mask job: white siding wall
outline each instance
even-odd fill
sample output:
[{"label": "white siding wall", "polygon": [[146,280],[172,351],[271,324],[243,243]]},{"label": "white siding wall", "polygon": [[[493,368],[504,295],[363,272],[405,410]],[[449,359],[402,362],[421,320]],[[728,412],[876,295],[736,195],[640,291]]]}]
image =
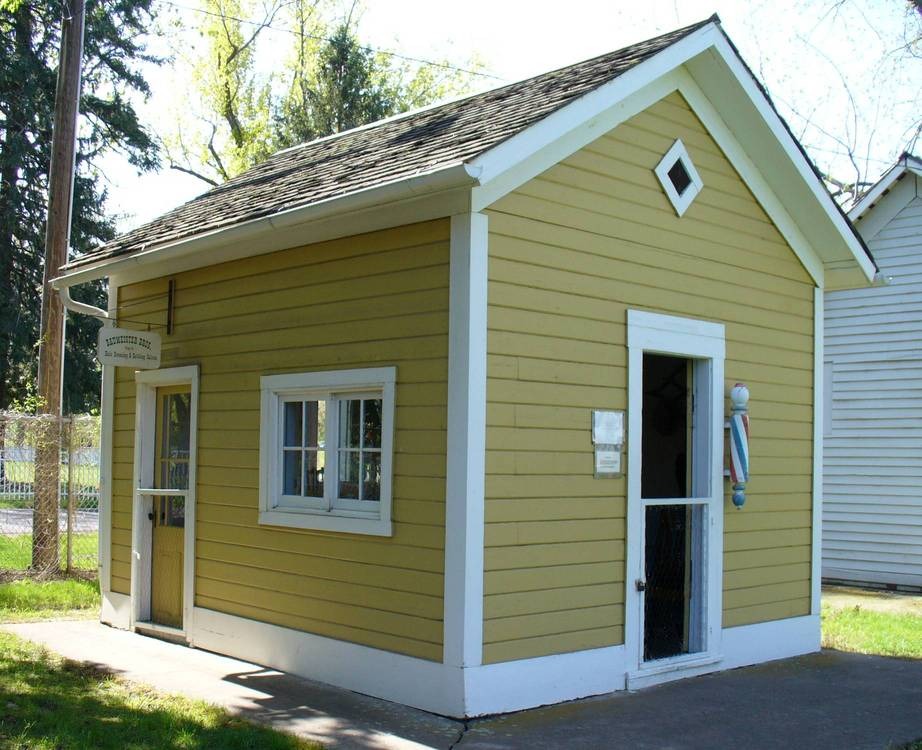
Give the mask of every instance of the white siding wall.
[{"label": "white siding wall", "polygon": [[883,273],[893,279],[889,285],[858,290],[830,292],[826,294],[825,341],[826,383],[833,382],[826,402],[832,419],[826,419],[824,459],[823,577],[865,582],[922,586],[922,193],[917,184],[907,204],[903,195],[891,197],[906,204],[868,243]]}]

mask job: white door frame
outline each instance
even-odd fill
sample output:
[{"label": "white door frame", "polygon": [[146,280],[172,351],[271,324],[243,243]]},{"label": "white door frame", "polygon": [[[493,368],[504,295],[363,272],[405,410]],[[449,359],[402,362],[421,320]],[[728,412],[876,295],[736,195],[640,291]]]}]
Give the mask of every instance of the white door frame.
[{"label": "white door frame", "polygon": [[[134,629],[137,624],[143,624],[145,628],[184,635],[190,630],[194,598],[194,585],[197,448],[197,429],[199,386],[199,366],[188,366],[135,372],[136,386],[132,525],[131,588],[131,614],[129,628]],[[152,494],[144,491],[153,488],[156,424],[156,388],[189,384],[191,393],[190,436],[190,451],[188,469],[188,490],[169,494],[185,496],[185,516],[183,554],[183,625],[181,629],[150,623],[152,526],[148,515],[153,511]]]},{"label": "white door frame", "polygon": [[[671,679],[682,672],[720,659],[722,625],[723,479],[725,330],[723,324],[642,311],[627,310],[628,373],[628,426],[627,541],[625,591],[625,664],[627,685]],[[709,432],[704,453],[694,458],[699,477],[707,477],[707,492],[695,495],[703,499],[705,532],[701,552],[706,563],[701,602],[705,603],[700,625],[704,648],[696,653],[648,662],[643,660],[643,594],[637,590],[636,581],[644,579],[644,527],[645,505],[641,498],[643,371],[643,356],[645,352],[709,360],[709,382],[700,390],[696,387],[698,397],[709,395],[707,402],[695,405],[699,414],[710,412]]]}]

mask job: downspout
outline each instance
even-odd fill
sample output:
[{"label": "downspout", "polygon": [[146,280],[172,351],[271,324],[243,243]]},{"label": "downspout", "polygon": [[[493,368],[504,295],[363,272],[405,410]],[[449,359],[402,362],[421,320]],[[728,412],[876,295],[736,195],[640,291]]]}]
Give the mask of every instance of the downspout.
[{"label": "downspout", "polygon": [[87,315],[102,319],[104,325],[111,324],[111,317],[109,312],[97,307],[76,301],[71,298],[69,288],[65,286],[57,289],[60,298],[64,307],[73,313]]}]

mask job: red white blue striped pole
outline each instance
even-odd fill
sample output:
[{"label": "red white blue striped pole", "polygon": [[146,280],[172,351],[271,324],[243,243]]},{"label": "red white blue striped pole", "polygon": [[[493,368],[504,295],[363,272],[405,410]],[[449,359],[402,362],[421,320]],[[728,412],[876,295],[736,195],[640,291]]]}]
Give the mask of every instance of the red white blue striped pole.
[{"label": "red white blue striped pole", "polygon": [[748,412],[749,390],[743,383],[736,383],[730,394],[731,403],[730,430],[730,476],[732,484],[732,502],[739,509],[745,504],[745,486],[749,479],[749,416]]}]

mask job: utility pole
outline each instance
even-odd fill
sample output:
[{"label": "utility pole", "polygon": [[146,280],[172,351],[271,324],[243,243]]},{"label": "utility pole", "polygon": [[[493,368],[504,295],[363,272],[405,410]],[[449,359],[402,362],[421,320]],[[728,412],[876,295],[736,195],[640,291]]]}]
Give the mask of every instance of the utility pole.
[{"label": "utility pole", "polygon": [[38,374],[38,393],[45,416],[38,431],[35,457],[32,568],[47,574],[58,569],[58,525],[60,482],[60,447],[65,314],[61,301],[50,282],[67,259],[72,215],[77,123],[80,95],[84,29],[84,0],[65,0],[56,95],[51,162],[49,172],[49,199],[46,229]]}]

